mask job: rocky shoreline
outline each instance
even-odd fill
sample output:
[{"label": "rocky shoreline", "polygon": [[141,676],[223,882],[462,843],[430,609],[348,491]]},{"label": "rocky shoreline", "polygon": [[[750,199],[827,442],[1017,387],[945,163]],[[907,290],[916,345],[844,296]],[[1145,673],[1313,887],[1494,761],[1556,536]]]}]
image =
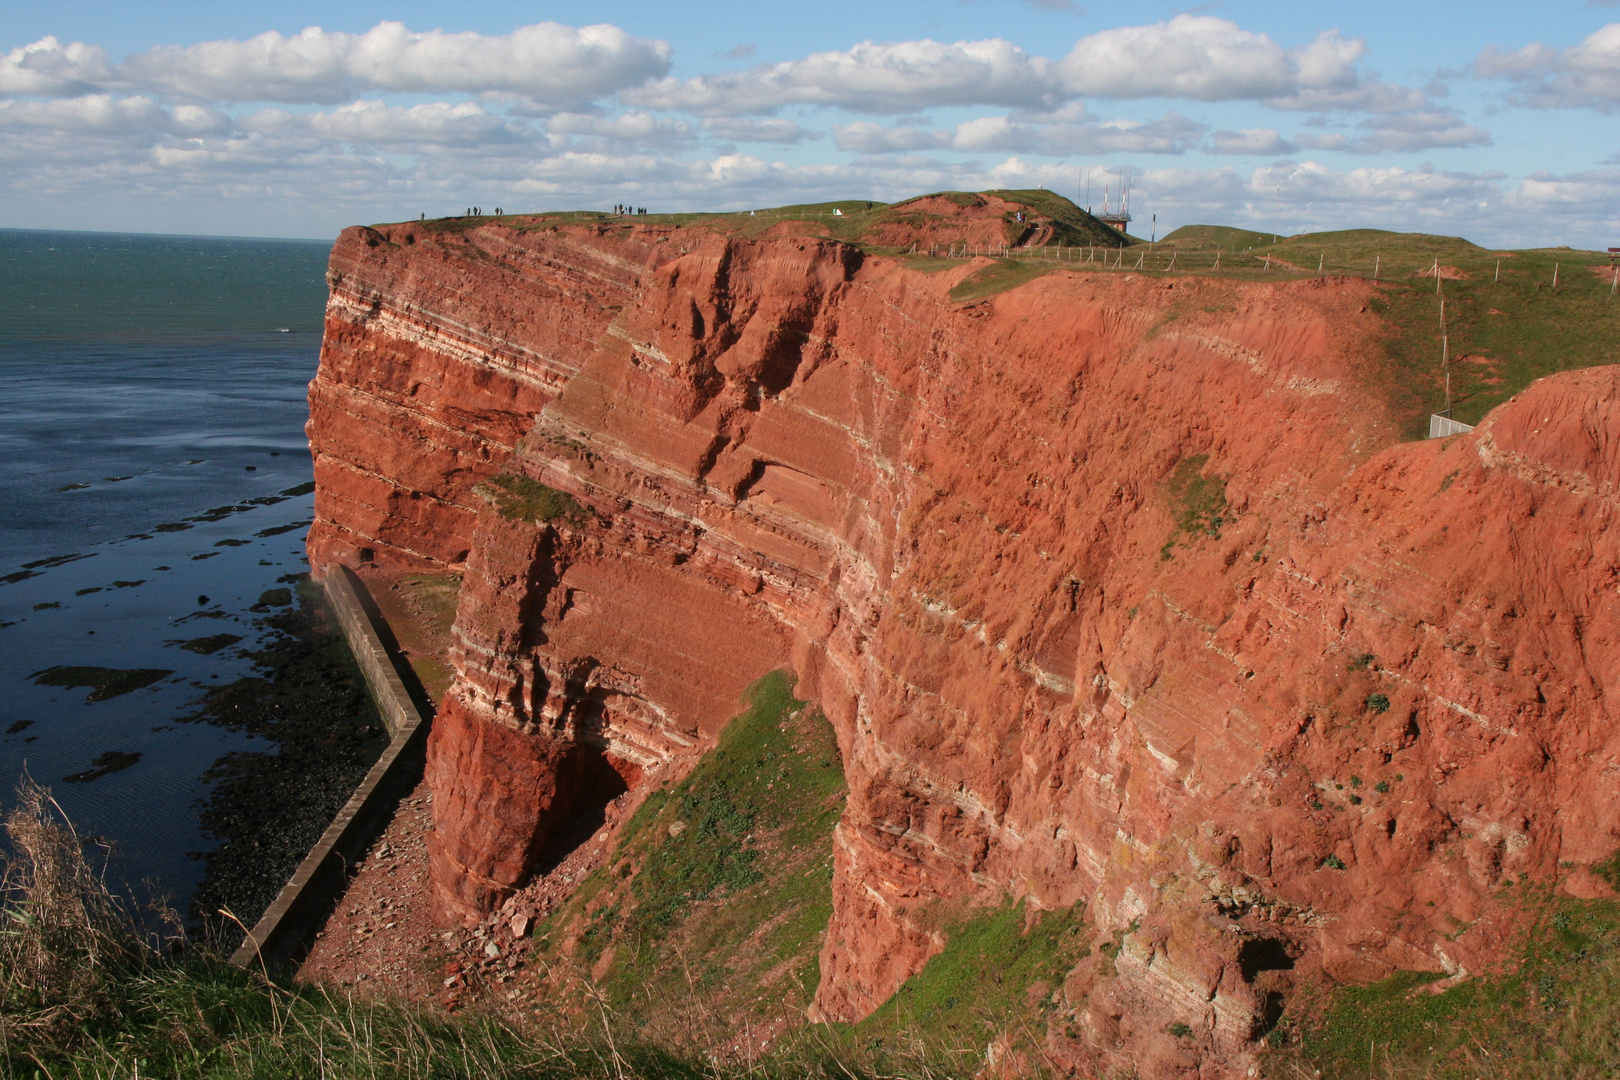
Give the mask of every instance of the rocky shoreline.
[{"label": "rocky shoreline", "polygon": [[207,773],[213,788],[199,814],[204,828],[221,841],[215,850],[198,855],[208,868],[190,903],[189,914],[202,942],[225,953],[234,948],[271,902],[388,743],[387,734],[334,620],[305,574],[298,577],[295,606],[261,617],[260,625],[277,633],[251,655],[258,673],[209,691],[190,721],[217,725],[274,741],[275,751],[236,751],[221,758]]}]

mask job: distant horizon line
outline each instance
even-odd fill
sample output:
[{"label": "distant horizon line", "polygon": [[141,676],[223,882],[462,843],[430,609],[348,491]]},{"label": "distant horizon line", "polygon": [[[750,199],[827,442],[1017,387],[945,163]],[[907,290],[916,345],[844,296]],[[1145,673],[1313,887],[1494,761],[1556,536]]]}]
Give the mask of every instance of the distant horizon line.
[{"label": "distant horizon line", "polygon": [[110,236],[199,240],[227,240],[314,244],[330,244],[336,241],[335,235],[331,240],[312,237],[259,236],[238,234],[215,234],[131,231],[127,230],[42,228],[0,225],[0,233],[18,233],[51,234],[82,236]]},{"label": "distant horizon line", "polygon": [[[155,239],[211,240],[333,245],[338,238],[268,236],[262,235],[155,232],[102,229],[73,229],[29,227],[0,225],[0,233],[18,233],[150,238]],[[1292,239],[1336,233],[1361,231],[1455,239],[1489,251],[1547,251],[1566,250],[1608,256],[1610,252],[1597,248],[1578,248],[1567,245],[1554,245],[1520,248],[1482,245],[1462,235],[1385,229],[1368,226],[1277,235],[1279,244]],[[503,213],[498,217],[519,217],[577,213],[581,214],[598,213],[611,216],[611,212],[590,208],[569,210],[562,209],[530,210]],[[1262,235],[1272,235],[1270,231],[1235,225],[1221,225],[1210,222],[1196,222],[1178,227],[1165,237],[1185,228],[1208,227],[1225,228]],[[880,200],[830,200],[820,203],[785,204],[781,207],[763,207],[758,209],[773,210],[866,201],[880,204]],[[344,227],[408,224],[419,219],[406,218],[398,221],[356,222]],[[677,211],[671,213],[721,216],[731,214],[747,214],[748,210],[734,211]],[[892,206],[942,192],[930,192],[923,196],[912,196],[883,206]],[[425,220],[452,220],[466,215],[447,214]],[[985,191],[1043,190],[1066,199],[1061,193],[1047,189],[1003,189]],[[1070,199],[1071,204],[1084,211],[1084,207]],[[1140,243],[1150,243],[1139,237],[1132,237]],[[481,214],[480,217],[496,218],[494,214]]]}]

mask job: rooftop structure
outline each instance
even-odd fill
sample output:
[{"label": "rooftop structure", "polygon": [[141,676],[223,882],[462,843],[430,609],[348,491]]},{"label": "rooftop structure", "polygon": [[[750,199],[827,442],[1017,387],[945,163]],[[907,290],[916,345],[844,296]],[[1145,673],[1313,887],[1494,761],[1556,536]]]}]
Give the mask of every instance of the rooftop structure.
[{"label": "rooftop structure", "polygon": [[1102,212],[1093,214],[1095,218],[1122,233],[1126,233],[1132,217],[1129,211],[1129,195],[1132,185],[1129,170],[1121,170],[1117,206],[1110,208],[1110,188],[1105,185]]}]

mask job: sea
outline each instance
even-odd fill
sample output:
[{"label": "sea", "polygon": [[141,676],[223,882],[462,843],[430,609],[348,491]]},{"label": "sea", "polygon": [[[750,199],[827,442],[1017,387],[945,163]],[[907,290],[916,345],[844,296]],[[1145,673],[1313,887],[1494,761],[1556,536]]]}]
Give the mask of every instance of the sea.
[{"label": "sea", "polygon": [[202,813],[225,763],[248,751],[277,752],[267,738],[197,717],[209,690],[258,674],[255,650],[274,634],[264,615],[296,604],[313,499],[305,388],[317,369],[328,243],[0,229],[0,811],[13,805],[15,786],[26,778],[46,788],[82,838],[111,853],[112,873],[183,911],[220,839],[204,829]]}]

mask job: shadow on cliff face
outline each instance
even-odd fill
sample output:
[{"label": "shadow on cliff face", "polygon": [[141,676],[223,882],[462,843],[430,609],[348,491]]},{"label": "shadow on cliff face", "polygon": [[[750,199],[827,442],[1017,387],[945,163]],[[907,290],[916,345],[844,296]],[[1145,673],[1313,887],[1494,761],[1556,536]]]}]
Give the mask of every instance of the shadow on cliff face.
[{"label": "shadow on cliff face", "polygon": [[606,809],[612,801],[630,790],[637,778],[632,766],[626,764],[615,767],[615,759],[605,752],[594,747],[585,747],[578,788],[567,816],[554,830],[541,849],[530,875],[533,879],[547,875],[596,833],[606,821]]},{"label": "shadow on cliff face", "polygon": [[[437,917],[444,925],[472,925],[536,878],[557,866],[602,827],[610,803],[636,785],[640,770],[607,752],[605,738],[592,737],[590,724],[576,726],[570,718],[568,738],[550,730],[527,732],[473,716],[452,693],[438,712],[428,739],[425,773],[433,793],[435,827],[427,838]],[[582,727],[587,734],[583,739],[574,734]]]},{"label": "shadow on cliff face", "polygon": [[1295,966],[1295,959],[1288,953],[1285,943],[1274,939],[1256,938],[1245,942],[1240,950],[1238,958],[1244,982],[1252,984],[1259,973],[1267,971],[1281,971],[1292,970]]},{"label": "shadow on cliff face", "polygon": [[1255,995],[1255,1009],[1250,1038],[1256,1040],[1267,1037],[1276,1029],[1283,1017],[1288,996],[1294,987],[1291,975],[1296,966],[1296,957],[1290,953],[1288,944],[1278,939],[1260,937],[1245,941],[1238,953],[1238,961],[1243,982],[1253,988]]}]

